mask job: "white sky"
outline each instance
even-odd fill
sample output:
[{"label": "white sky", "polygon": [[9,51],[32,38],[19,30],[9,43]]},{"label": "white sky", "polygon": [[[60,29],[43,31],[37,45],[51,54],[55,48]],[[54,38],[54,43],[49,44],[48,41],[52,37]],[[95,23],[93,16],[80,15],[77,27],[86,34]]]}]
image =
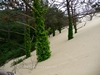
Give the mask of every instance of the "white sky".
[{"label": "white sky", "polygon": [[[91,6],[89,4],[85,5],[87,4],[82,4],[78,3],[76,8],[77,10],[75,11],[79,13],[80,12],[84,12],[85,11],[91,10]],[[61,3],[62,2],[66,3],[63,1],[67,1],[65,0],[48,0],[51,2],[55,1],[55,4],[59,4],[59,1]],[[67,9],[65,8],[61,8],[64,7],[60,5],[60,9],[64,11],[65,10]],[[84,1],[89,1],[87,0],[79,0],[79,2]],[[100,1],[100,0],[89,0],[92,1],[96,1],[94,2]],[[72,0],[74,1],[76,0]],[[88,9],[89,10],[87,10],[87,9]]]}]

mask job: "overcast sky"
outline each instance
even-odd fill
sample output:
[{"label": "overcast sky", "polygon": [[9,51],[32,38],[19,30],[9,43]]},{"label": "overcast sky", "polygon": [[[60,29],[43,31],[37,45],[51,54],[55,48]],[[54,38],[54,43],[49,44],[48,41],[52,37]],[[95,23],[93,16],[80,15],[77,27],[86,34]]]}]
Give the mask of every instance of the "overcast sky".
[{"label": "overcast sky", "polygon": [[[79,0],[79,2],[76,7],[76,12],[79,12],[77,13],[85,11],[92,10],[90,5],[88,4],[80,4],[81,1],[86,1],[84,2],[89,1],[89,0],[88,0]],[[67,1],[65,0],[52,0],[54,1],[50,0],[48,1],[52,2],[55,1],[55,4],[61,4],[59,3],[63,2],[66,3],[63,1]],[[64,6],[59,5],[61,6],[60,9],[64,11],[65,10],[67,9],[65,8],[61,8]],[[95,1],[95,2],[100,1],[100,0],[91,0],[90,1],[92,2]],[[72,0],[75,1],[77,0]]]}]

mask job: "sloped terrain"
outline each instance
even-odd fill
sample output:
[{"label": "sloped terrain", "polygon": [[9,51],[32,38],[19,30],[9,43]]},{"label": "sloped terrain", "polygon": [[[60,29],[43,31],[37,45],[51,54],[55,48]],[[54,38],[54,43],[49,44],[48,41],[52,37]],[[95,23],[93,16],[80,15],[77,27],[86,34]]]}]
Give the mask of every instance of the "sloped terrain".
[{"label": "sloped terrain", "polygon": [[[17,74],[18,75],[100,75],[100,17],[96,17],[98,18],[94,18],[92,21],[88,21],[86,25],[86,26],[82,27],[84,28],[79,29],[77,34],[74,34],[74,38],[72,40],[68,41],[67,38],[67,28],[64,29],[61,34],[58,34],[54,37],[50,37],[49,39],[51,43],[50,45],[52,53],[52,54],[51,58],[43,62],[37,64],[37,65],[34,70],[34,66],[36,63],[36,56],[35,52],[32,53],[32,57],[31,57],[27,59],[23,62],[16,66],[15,67]],[[14,67],[10,67],[11,62],[7,63],[2,69],[9,71],[11,71],[15,68]]]}]

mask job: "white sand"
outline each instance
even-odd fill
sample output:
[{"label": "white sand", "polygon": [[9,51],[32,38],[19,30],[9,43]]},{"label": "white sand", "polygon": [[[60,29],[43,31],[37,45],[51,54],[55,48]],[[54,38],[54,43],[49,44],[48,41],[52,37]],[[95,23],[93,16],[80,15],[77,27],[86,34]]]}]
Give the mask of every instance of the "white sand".
[{"label": "white sand", "polygon": [[[50,45],[51,47],[52,54],[51,58],[43,62],[39,63],[35,69],[32,69],[32,67],[36,62],[36,57],[35,52],[32,53],[32,57],[27,59],[23,62],[20,64],[15,67],[17,67],[16,69],[17,75],[100,75],[100,17],[97,18],[95,18],[91,21],[88,21],[86,25],[86,26],[82,27],[84,28],[79,29],[77,34],[74,34],[74,38],[72,40],[68,41],[67,38],[67,28],[63,30],[61,34],[58,34],[54,37],[52,37],[49,39],[51,43]],[[10,65],[12,61],[5,65],[3,69],[8,71],[12,71],[13,67],[11,69],[10,66]]]}]

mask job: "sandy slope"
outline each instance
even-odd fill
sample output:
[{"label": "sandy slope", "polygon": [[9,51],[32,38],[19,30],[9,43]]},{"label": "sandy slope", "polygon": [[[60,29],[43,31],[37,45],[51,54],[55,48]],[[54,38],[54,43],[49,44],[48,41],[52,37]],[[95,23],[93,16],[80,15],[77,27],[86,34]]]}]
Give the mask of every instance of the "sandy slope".
[{"label": "sandy slope", "polygon": [[[35,53],[36,52],[32,53],[32,57],[26,60],[20,64],[16,66],[17,75],[100,75],[100,16],[99,18],[95,18],[91,21],[88,21],[86,25],[86,26],[82,27],[84,28],[79,29],[77,34],[74,34],[74,39],[73,39],[69,41],[67,39],[67,28],[63,30],[61,34],[58,34],[54,37],[52,37],[49,39],[51,43],[50,45],[51,47],[52,54],[51,58],[43,62],[39,63],[35,69],[32,69],[32,65],[34,67],[35,62],[36,64],[36,57]],[[12,61],[5,65],[6,66],[2,69],[9,71],[13,71],[11,70],[15,67],[9,68]],[[80,26],[82,25],[81,23]]]}]

